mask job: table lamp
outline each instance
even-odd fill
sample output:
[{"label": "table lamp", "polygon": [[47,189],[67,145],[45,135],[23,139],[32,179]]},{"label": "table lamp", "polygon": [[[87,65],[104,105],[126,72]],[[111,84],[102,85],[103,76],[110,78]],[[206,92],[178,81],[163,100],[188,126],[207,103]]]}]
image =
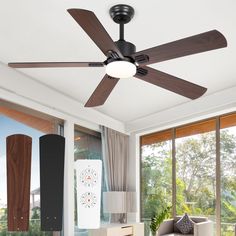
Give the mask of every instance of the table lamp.
[{"label": "table lamp", "polygon": [[107,192],[104,192],[103,195],[103,208],[105,213],[116,214],[120,214],[119,222],[122,223],[127,223],[127,213],[130,212],[136,212],[136,194],[135,192],[115,191],[111,191]]}]

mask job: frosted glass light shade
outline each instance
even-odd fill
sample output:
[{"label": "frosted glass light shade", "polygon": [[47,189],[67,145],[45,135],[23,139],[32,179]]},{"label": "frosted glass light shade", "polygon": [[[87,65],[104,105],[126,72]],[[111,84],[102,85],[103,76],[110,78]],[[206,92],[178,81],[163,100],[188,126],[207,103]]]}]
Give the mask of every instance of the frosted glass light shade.
[{"label": "frosted glass light shade", "polygon": [[114,62],[110,62],[106,67],[106,74],[112,77],[117,78],[129,78],[133,77],[136,73],[136,68],[135,64],[132,63],[127,61],[112,61]]}]

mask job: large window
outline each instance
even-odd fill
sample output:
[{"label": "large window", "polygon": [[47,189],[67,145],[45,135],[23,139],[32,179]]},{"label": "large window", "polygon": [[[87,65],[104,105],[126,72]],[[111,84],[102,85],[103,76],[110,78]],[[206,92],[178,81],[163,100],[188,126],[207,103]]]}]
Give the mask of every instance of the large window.
[{"label": "large window", "polygon": [[[173,208],[173,216],[177,215],[181,215],[186,212],[191,215],[206,216],[215,223],[215,235],[230,236],[234,236],[234,225],[236,222],[236,114],[230,114],[191,124],[186,125],[169,130],[146,135],[141,137],[141,220],[148,222],[152,216],[152,212],[160,210],[162,206],[171,203]],[[145,234],[148,235],[148,229]]]},{"label": "large window", "polygon": [[220,137],[221,137],[221,141],[220,145],[221,149],[221,233],[222,236],[234,236],[234,226],[236,222],[236,115],[232,114],[221,118],[220,122],[221,126]]},{"label": "large window", "polygon": [[[6,106],[4,102],[0,101],[0,107],[0,236],[8,235],[7,230],[7,189],[6,182],[7,184],[6,173],[6,137],[13,134],[24,134],[32,137],[32,151],[31,174],[31,185],[30,192],[31,190],[30,207],[30,227],[29,232],[21,233],[12,233],[9,235],[18,236],[33,236],[38,235],[50,236],[53,234],[50,232],[41,232],[40,227],[40,188],[39,165],[39,137],[47,133],[54,133],[54,122],[31,115],[27,113],[24,113],[18,110],[13,109]],[[4,106],[1,105],[3,103]]]},{"label": "large window", "polygon": [[141,139],[142,149],[141,148],[142,156],[141,160],[142,164],[141,175],[142,175],[141,184],[141,217],[145,224],[145,234],[149,236],[149,226],[150,220],[154,213],[160,211],[166,206],[171,205],[172,199],[172,161],[171,156],[172,150],[171,131],[168,130],[161,133],[160,132],[158,137],[144,137]]},{"label": "large window", "polygon": [[[75,136],[74,157],[74,161],[80,160],[83,159],[97,159],[102,160],[102,151],[101,138],[101,134],[81,127],[76,126],[75,131]],[[77,212],[76,181],[76,172],[75,174],[74,180],[75,206],[75,213],[74,217],[75,223],[75,236],[86,236],[89,234],[88,233],[87,229],[78,229],[77,224]],[[108,220],[108,215],[103,213],[103,200],[102,198],[101,213],[101,223],[107,222]],[[102,192],[103,192],[107,191],[104,174],[103,173],[102,178]],[[102,172],[104,173],[104,170]]]},{"label": "large window", "polygon": [[216,190],[216,150],[216,135],[215,130],[216,124],[215,120],[211,120],[182,127],[176,129],[176,137],[175,141],[176,145],[176,189],[177,187],[176,196],[176,211],[177,215],[182,215],[185,213],[192,215],[197,215],[206,216],[215,222],[215,212]]}]

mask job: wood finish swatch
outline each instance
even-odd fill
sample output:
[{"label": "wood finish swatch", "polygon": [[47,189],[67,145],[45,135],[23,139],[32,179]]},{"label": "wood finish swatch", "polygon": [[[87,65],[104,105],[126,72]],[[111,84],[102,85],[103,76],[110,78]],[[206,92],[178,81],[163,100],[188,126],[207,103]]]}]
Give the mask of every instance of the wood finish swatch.
[{"label": "wood finish swatch", "polygon": [[64,174],[64,162],[65,142],[65,138],[58,135],[51,134],[40,137],[40,179],[41,211],[41,231],[61,231],[62,229],[63,201],[63,196]]},{"label": "wood finish swatch", "polygon": [[8,231],[28,231],[29,225],[30,197],[30,185],[31,163],[31,157],[32,141],[31,137],[25,135],[19,134],[8,136],[6,141],[7,147],[7,194],[8,216]]}]

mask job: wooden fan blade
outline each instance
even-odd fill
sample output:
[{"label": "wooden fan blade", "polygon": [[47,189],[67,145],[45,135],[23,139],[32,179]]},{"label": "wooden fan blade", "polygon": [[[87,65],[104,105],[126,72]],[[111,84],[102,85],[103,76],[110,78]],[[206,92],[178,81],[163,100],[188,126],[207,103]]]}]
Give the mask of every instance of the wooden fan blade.
[{"label": "wooden fan blade", "polygon": [[20,134],[8,136],[6,141],[7,147],[7,196],[8,218],[8,231],[28,231],[29,227],[30,198],[30,186],[31,166],[31,162],[32,138],[28,136]]},{"label": "wooden fan blade", "polygon": [[135,76],[137,78],[147,82],[163,88],[183,96],[191,99],[195,99],[198,98],[204,94],[207,90],[208,89],[198,85],[197,85],[179,78],[154,69],[146,66],[145,66],[141,68],[138,68],[137,73]]},{"label": "wooden fan blade", "polygon": [[182,39],[172,42],[155,47],[145,50],[136,53],[132,55],[133,58],[137,58],[142,55],[146,55],[149,57],[149,61],[144,61],[143,65],[147,65],[176,58],[208,51],[225,47],[227,46],[227,42],[224,36],[220,32],[216,30],[211,31],[207,32],[193,36]]},{"label": "wooden fan blade", "polygon": [[108,55],[109,51],[112,51],[117,53],[120,58],[124,58],[122,54],[109,35],[101,23],[93,12],[87,10],[81,9],[68,9],[69,14],[74,18],[74,19],[83,29],[94,42],[106,56]]},{"label": "wooden fan blade", "polygon": [[114,88],[119,80],[118,78],[113,78],[107,75],[104,76],[104,77],[98,85],[97,87],[85,105],[85,107],[92,107],[96,106],[103,105]]},{"label": "wooden fan blade", "polygon": [[8,66],[14,68],[42,68],[59,67],[103,67],[104,65],[104,63],[102,62],[24,62],[20,63],[8,63]]}]

